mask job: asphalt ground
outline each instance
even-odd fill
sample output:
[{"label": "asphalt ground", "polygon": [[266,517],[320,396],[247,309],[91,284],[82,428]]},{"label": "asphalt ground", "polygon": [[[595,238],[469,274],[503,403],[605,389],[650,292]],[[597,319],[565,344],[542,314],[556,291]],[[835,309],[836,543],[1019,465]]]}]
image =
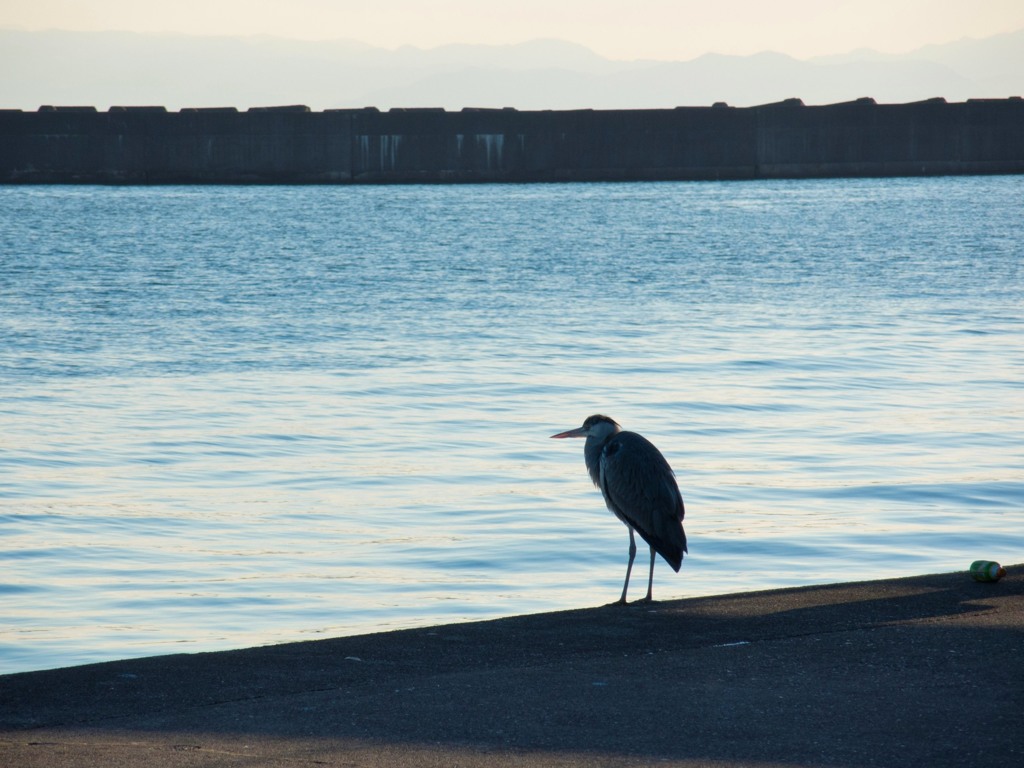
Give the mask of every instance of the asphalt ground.
[{"label": "asphalt ground", "polygon": [[1009,575],[998,583],[975,583],[966,572],[568,611],[224,652],[174,655],[0,676],[0,767],[349,766],[888,766],[936,768],[947,766],[1024,767],[1024,566],[1008,566]]}]

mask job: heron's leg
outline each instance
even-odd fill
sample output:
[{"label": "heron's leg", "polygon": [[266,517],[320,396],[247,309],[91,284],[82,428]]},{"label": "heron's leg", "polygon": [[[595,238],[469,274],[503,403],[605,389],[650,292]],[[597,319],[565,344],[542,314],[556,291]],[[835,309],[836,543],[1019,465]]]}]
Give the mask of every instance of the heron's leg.
[{"label": "heron's leg", "polygon": [[655,559],[656,553],[654,548],[650,546],[650,564],[648,586],[646,597],[636,602],[650,602],[652,599],[653,575],[653,571],[655,563]]},{"label": "heron's leg", "polygon": [[628,526],[630,540],[629,549],[629,557],[623,590],[618,604],[626,604],[626,597],[631,571],[636,553],[636,549],[633,528]]}]

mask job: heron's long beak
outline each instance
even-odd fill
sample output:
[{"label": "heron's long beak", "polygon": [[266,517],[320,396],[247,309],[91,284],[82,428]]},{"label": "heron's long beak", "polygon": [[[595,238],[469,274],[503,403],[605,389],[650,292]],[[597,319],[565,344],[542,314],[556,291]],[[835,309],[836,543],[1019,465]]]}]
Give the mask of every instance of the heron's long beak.
[{"label": "heron's long beak", "polygon": [[559,433],[551,436],[551,438],[570,438],[587,437],[587,432],[583,426],[578,428]]}]

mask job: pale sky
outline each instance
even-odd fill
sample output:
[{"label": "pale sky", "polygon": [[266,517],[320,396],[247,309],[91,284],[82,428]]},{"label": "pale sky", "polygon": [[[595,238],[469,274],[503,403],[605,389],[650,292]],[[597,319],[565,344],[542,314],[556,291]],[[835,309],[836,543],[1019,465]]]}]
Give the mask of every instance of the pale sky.
[{"label": "pale sky", "polygon": [[4,0],[0,0],[0,27],[19,29],[111,30],[212,35],[268,35],[307,40],[348,39],[388,48],[406,45],[429,48],[450,43],[510,44],[541,38],[554,38],[579,43],[610,59],[687,60],[708,52],[743,55],[770,50],[801,58],[871,48],[887,53],[903,53],[931,43],[945,43],[965,37],[983,37],[1024,28],[1024,0],[697,0],[368,0]]}]

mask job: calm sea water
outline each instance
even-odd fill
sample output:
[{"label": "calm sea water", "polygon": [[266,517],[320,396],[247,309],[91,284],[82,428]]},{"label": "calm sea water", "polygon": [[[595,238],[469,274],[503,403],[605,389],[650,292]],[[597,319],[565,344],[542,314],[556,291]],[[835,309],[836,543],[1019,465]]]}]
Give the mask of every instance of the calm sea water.
[{"label": "calm sea water", "polygon": [[209,650],[602,604],[619,597],[628,537],[586,477],[581,442],[547,438],[600,411],[654,440],[675,467],[686,502],[690,554],[678,575],[658,561],[654,596],[666,598],[963,569],[975,558],[1024,561],[1024,177],[901,180],[424,187],[0,187],[0,673],[170,652]]}]

